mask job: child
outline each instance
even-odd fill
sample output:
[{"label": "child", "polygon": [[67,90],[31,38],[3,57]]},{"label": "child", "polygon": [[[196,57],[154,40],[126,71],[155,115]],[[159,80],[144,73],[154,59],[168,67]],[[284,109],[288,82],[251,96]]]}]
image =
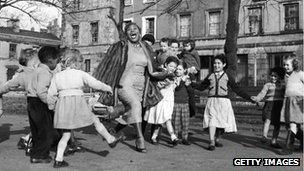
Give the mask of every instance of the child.
[{"label": "child", "polygon": [[286,145],[280,154],[284,155],[293,154],[293,144],[294,138],[300,139],[300,150],[303,151],[303,116],[304,110],[303,112],[304,94],[304,72],[300,70],[300,62],[298,58],[294,55],[293,55],[284,60],[284,67],[286,71],[285,81],[286,85],[285,95],[281,112],[281,122],[284,122],[288,128],[288,132],[286,141]]},{"label": "child", "polygon": [[168,54],[167,54],[169,46],[168,44],[170,39],[168,38],[162,38],[160,42],[160,45],[161,49],[157,51],[157,55],[155,61],[156,59],[156,64],[158,68],[162,68],[164,63],[165,62],[167,57],[168,57]]},{"label": "child", "polygon": [[33,142],[33,147],[30,156],[31,156],[30,161],[32,163],[50,163],[52,159],[49,155],[50,149],[54,139],[58,134],[53,127],[53,112],[48,109],[47,102],[47,93],[53,73],[56,67],[59,60],[58,56],[58,52],[57,48],[45,46],[39,50],[38,55],[40,62],[41,62],[29,80],[28,86],[27,97],[29,115],[29,119]]},{"label": "child", "polygon": [[[40,63],[38,59],[37,53],[35,50],[31,49],[26,49],[22,50],[21,55],[19,59],[19,64],[24,67],[18,71],[11,80],[7,81],[5,84],[0,87],[0,95],[1,95],[8,92],[12,89],[20,87],[26,91],[24,92],[27,92],[29,79],[30,79],[33,73],[35,68],[37,68],[37,65]],[[30,133],[25,136],[20,138],[20,139],[17,145],[19,149],[26,149],[26,153],[27,157],[30,153],[31,141],[31,135]]]},{"label": "child", "polygon": [[205,78],[201,83],[192,83],[191,86],[202,91],[208,88],[209,92],[208,93],[208,99],[204,113],[203,128],[209,128],[209,132],[210,142],[208,150],[212,151],[215,150],[215,147],[221,147],[223,146],[219,141],[220,130],[222,129],[226,132],[235,132],[237,131],[235,119],[230,99],[228,97],[228,86],[237,94],[242,97],[252,102],[254,102],[249,95],[242,91],[236,83],[235,83],[233,78],[226,73],[225,73],[224,69],[227,63],[225,55],[217,55],[214,59],[214,63],[213,65],[214,69],[214,73],[212,73]]},{"label": "child", "polygon": [[185,74],[186,72],[187,65],[185,62],[181,62],[177,67],[176,72],[177,79],[178,81],[178,85],[175,89],[174,98],[174,105],[172,117],[172,122],[174,129],[174,131],[177,136],[181,133],[182,133],[182,144],[186,145],[190,145],[190,142],[188,141],[189,123],[190,114],[189,111],[189,107],[188,102],[189,98],[188,89],[190,88],[189,84],[190,84],[189,76]]},{"label": "child", "polygon": [[177,57],[180,52],[179,49],[179,44],[178,40],[174,39],[171,39],[168,43],[169,46],[168,51],[168,55],[171,56]]},{"label": "child", "polygon": [[263,144],[267,142],[267,136],[270,124],[274,125],[273,135],[271,143],[271,146],[275,148],[280,148],[280,146],[277,142],[278,134],[279,136],[280,126],[280,113],[282,108],[284,95],[285,87],[283,84],[284,75],[285,73],[283,68],[276,67],[278,68],[275,68],[271,69],[270,74],[270,78],[271,82],[266,83],[263,88],[261,92],[255,97],[251,97],[254,101],[259,102],[265,98],[265,105],[264,105],[262,118],[264,123],[263,136],[261,140]]},{"label": "child", "polygon": [[[146,111],[145,115],[144,120],[152,124],[161,124],[165,123],[167,127],[168,133],[170,134],[173,145],[177,145],[178,141],[178,139],[174,132],[171,121],[173,111],[174,101],[174,90],[176,86],[175,81],[176,80],[167,79],[166,82],[158,82],[159,87],[163,87],[160,91],[163,96],[163,98],[157,105],[152,107]],[[172,56],[171,56],[166,59],[166,60],[164,65],[166,70],[170,72],[174,72],[176,68],[179,63],[178,59]],[[151,140],[152,144],[157,144],[157,138],[159,131],[160,127],[158,126],[154,131]]]},{"label": "child", "polygon": [[73,49],[71,50],[68,49],[63,60],[65,70],[55,75],[51,82],[50,87],[48,91],[48,104],[50,109],[55,109],[54,122],[54,128],[63,130],[63,134],[58,144],[57,149],[57,153],[53,167],[56,168],[69,166],[67,162],[63,160],[64,151],[71,136],[71,130],[79,128],[88,126],[94,123],[95,127],[99,134],[103,136],[106,140],[111,148],[114,148],[121,138],[116,138],[110,134],[99,120],[90,110],[87,103],[82,89],[87,85],[95,89],[101,90],[112,93],[112,88],[109,86],[97,80],[86,72],[82,71],[83,67],[83,58],[78,50]]}]

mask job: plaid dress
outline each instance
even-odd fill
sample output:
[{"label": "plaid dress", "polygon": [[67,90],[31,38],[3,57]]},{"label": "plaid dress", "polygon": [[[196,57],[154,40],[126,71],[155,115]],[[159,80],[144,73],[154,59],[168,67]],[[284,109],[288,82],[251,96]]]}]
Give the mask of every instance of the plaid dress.
[{"label": "plaid dress", "polygon": [[175,103],[174,105],[172,119],[172,123],[174,128],[174,132],[177,136],[181,131],[182,135],[182,139],[187,139],[189,130],[189,120],[190,116],[189,107],[188,103]]}]

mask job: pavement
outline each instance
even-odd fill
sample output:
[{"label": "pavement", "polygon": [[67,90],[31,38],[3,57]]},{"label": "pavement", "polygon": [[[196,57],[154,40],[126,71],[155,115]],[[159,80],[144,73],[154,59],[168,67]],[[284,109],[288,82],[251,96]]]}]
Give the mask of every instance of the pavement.
[{"label": "pavement", "polygon": [[[75,153],[74,155],[64,158],[71,166],[59,170],[97,170],[176,170],[187,171],[198,170],[198,171],[205,170],[286,170],[290,171],[295,170],[303,170],[303,153],[297,152],[289,156],[281,156],[277,154],[278,150],[269,147],[269,144],[261,144],[259,141],[260,133],[252,131],[240,130],[234,134],[229,134],[224,136],[222,142],[225,146],[212,151],[205,150],[208,146],[208,133],[203,131],[202,127],[198,124],[194,124],[197,126],[190,126],[192,134],[189,140],[193,143],[189,146],[180,145],[173,147],[167,143],[169,139],[167,134],[163,133],[159,145],[156,146],[146,142],[148,152],[144,154],[135,151],[135,147],[134,140],[128,140],[119,144],[112,150],[103,139],[98,135],[93,126],[87,127],[76,131],[75,135],[78,140],[86,150],[84,153]],[[52,167],[53,163],[47,164],[31,164],[28,158],[23,150],[18,150],[16,145],[20,137],[29,132],[28,120],[26,115],[4,114],[0,119],[0,171],[9,171],[46,170],[57,170]],[[291,166],[287,167],[277,166],[233,166],[233,158],[283,158],[281,157],[294,158],[300,158],[300,162],[301,166]],[[135,133],[131,127],[127,127],[124,131],[129,138]],[[104,123],[107,128],[115,126],[114,124]],[[282,145],[285,135],[281,135],[279,140]],[[54,157],[55,152],[51,152],[51,156]]]}]

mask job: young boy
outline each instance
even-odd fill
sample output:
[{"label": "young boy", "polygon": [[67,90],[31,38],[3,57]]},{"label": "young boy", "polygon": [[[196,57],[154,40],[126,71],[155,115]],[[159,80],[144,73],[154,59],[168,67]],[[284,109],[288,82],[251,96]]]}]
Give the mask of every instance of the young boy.
[{"label": "young boy", "polygon": [[[21,54],[20,58],[19,59],[19,64],[24,67],[23,68],[18,70],[17,72],[11,80],[7,81],[4,85],[0,86],[0,97],[1,95],[6,93],[15,88],[21,87],[23,89],[27,92],[27,88],[29,80],[31,77],[33,73],[36,66],[40,63],[37,56],[37,52],[35,50],[31,49],[24,49]],[[30,133],[25,136],[20,138],[20,139],[17,145],[19,150],[20,149],[25,149],[26,151],[26,155],[29,155],[31,137],[30,139]]]},{"label": "young boy", "polygon": [[35,71],[29,82],[28,89],[28,96],[27,100],[28,104],[30,126],[32,134],[33,142],[33,147],[30,156],[31,156],[30,163],[50,163],[52,159],[49,155],[49,152],[54,138],[57,133],[53,127],[53,112],[48,109],[47,100],[47,93],[50,82],[53,75],[53,71],[56,67],[59,60],[58,55],[58,50],[53,47],[45,46],[40,49],[38,53],[39,60],[41,62],[38,67]]},{"label": "young boy", "polygon": [[177,57],[179,54],[180,53],[179,48],[179,41],[175,39],[172,39],[168,42],[169,48],[168,52],[170,57],[171,56]]},{"label": "young boy", "polygon": [[160,45],[161,49],[156,52],[158,52],[156,58],[156,63],[158,67],[162,67],[165,61],[168,56],[167,52],[169,47],[169,45],[168,44],[170,39],[168,38],[162,38],[160,42]]}]

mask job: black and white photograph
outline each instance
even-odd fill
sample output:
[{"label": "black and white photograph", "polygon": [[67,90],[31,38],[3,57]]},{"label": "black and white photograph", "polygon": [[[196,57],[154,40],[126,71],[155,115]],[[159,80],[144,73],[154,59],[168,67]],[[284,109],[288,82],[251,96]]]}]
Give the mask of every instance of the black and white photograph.
[{"label": "black and white photograph", "polygon": [[0,171],[51,171],[55,170],[78,171],[150,171],[164,171],[168,170],[185,171],[275,170],[302,171],[303,167],[304,74],[303,39],[303,0],[0,0]]}]

